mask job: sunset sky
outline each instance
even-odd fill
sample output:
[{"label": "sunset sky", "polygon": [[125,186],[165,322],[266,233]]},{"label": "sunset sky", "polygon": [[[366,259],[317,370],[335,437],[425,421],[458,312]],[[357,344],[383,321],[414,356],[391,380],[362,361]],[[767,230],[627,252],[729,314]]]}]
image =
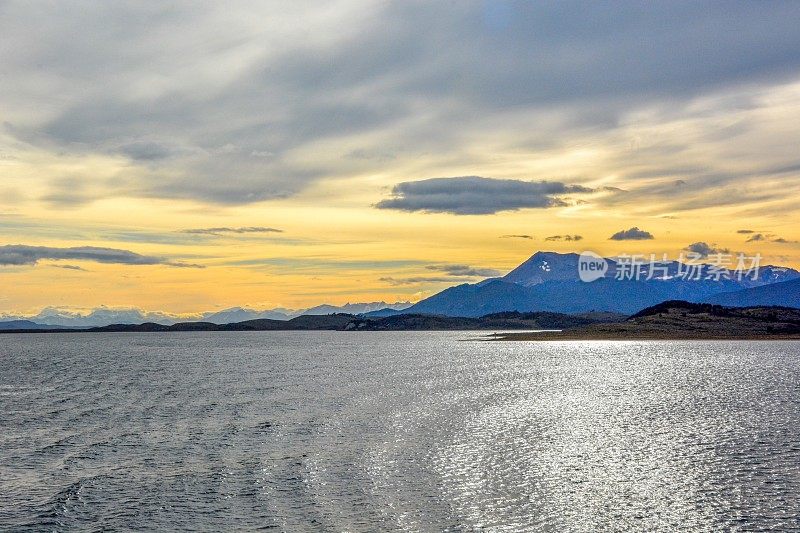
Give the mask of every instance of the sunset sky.
[{"label": "sunset sky", "polygon": [[63,308],[130,307],[181,314],[232,307],[297,308],[323,303],[419,300],[446,287],[504,273],[537,251],[678,254],[694,243],[705,243],[710,249],[763,254],[765,263],[800,266],[800,2],[535,3],[518,1],[446,2],[331,0],[320,2],[0,2],[0,314],[34,313],[47,306]]}]

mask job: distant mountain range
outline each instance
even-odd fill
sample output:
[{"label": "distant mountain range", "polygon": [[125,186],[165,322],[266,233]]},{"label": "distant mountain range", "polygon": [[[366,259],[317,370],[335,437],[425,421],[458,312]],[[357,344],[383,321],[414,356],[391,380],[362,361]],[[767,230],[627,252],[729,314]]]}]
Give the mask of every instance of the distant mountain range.
[{"label": "distant mountain range", "polygon": [[[539,313],[525,313],[510,312],[493,314],[476,318],[421,315],[401,315],[379,318],[367,318],[350,314],[302,315],[289,320],[257,319],[225,324],[216,324],[208,322],[184,322],[168,325],[153,323],[129,324],[116,324],[79,330],[50,328],[40,326],[20,329],[27,332],[87,332],[91,333],[112,332],[181,332],[204,331],[389,331],[454,330],[533,330],[575,328],[595,324],[601,324],[626,320],[626,316],[607,313],[591,313],[576,315],[543,312]],[[12,330],[0,329],[0,333]]]},{"label": "distant mountain range", "polygon": [[55,308],[46,308],[36,315],[27,317],[19,316],[0,316],[0,329],[29,329],[54,327],[67,328],[87,328],[117,324],[130,324],[153,323],[168,325],[189,321],[199,321],[217,324],[226,324],[261,319],[285,320],[304,315],[323,315],[337,313],[360,314],[372,311],[385,310],[391,313],[413,305],[409,302],[387,303],[382,301],[365,303],[350,303],[340,306],[326,304],[306,309],[296,310],[282,308],[263,310],[235,307],[216,312],[199,313],[192,315],[178,315],[154,312],[145,312],[135,309],[97,308],[86,314]]},{"label": "distant mountain range", "polygon": [[310,315],[325,315],[339,313],[358,315],[364,313],[386,311],[393,313],[410,307],[413,303],[403,302],[388,303],[381,301],[366,303],[349,303],[339,306],[324,304],[301,310],[293,310],[282,308],[261,311],[237,307],[210,314],[205,314],[200,317],[200,321],[222,324],[260,319],[289,320],[296,317]]},{"label": "distant mountain range", "polygon": [[47,329],[51,327],[51,326],[42,325],[28,320],[13,320],[9,321],[0,321],[0,331],[21,330],[36,330]]},{"label": "distant mountain range", "polygon": [[[800,273],[790,267],[762,266],[756,278],[738,278],[732,270],[724,276],[716,276],[713,265],[698,265],[693,272],[682,263],[671,261],[659,263],[658,273],[651,279],[616,279],[615,274],[625,265],[611,258],[605,260],[609,266],[607,276],[592,282],[580,281],[578,268],[579,254],[562,254],[551,252],[538,252],[529,259],[503,277],[448,288],[402,311],[404,313],[472,317],[505,311],[575,313],[602,311],[630,314],[668,300],[683,300],[691,302],[713,301],[717,296],[731,305],[756,305],[747,303],[752,301],[759,305],[797,305],[799,285],[783,283],[800,278]],[[766,289],[774,284],[784,287]]]}]

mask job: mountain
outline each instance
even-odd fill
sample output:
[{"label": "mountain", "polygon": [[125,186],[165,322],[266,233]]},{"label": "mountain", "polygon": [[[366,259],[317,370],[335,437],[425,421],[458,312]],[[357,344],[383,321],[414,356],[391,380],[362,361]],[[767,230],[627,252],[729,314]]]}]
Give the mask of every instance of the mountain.
[{"label": "mountain", "polygon": [[353,315],[373,312],[381,310],[390,309],[396,311],[401,311],[411,306],[411,302],[398,302],[391,304],[382,301],[379,302],[347,304],[340,306],[336,306],[325,304],[307,309],[299,314],[306,315],[324,315],[338,313],[354,314]]},{"label": "mountain", "polygon": [[0,330],[4,331],[19,330],[28,330],[47,329],[51,326],[43,325],[27,320],[11,320],[9,321],[0,321]]},{"label": "mountain", "polygon": [[409,314],[421,314],[468,317],[476,317],[492,313],[507,311],[527,312],[539,308],[538,310],[551,310],[543,306],[535,305],[534,294],[531,288],[498,280],[494,280],[484,284],[464,284],[449,288],[417,303],[404,311]]},{"label": "mountain", "polygon": [[289,320],[298,316],[311,315],[327,315],[341,313],[355,315],[385,309],[398,312],[412,305],[410,302],[398,302],[391,304],[382,302],[356,303],[349,303],[339,306],[324,304],[301,310],[294,310],[282,308],[267,310],[258,310],[236,307],[217,312],[203,315],[202,320],[217,324],[225,324],[263,319],[280,320]]},{"label": "mountain", "polygon": [[749,277],[745,277],[738,283],[743,287],[747,288],[756,287],[778,283],[800,278],[800,274],[797,270],[790,268],[771,265],[766,265],[759,268],[757,277],[753,279]]},{"label": "mountain", "polygon": [[577,313],[593,311],[606,311],[629,314],[666,300],[682,300],[700,302],[716,294],[800,278],[800,272],[784,267],[765,266],[760,269],[755,279],[743,278],[728,270],[726,275],[714,277],[715,268],[709,264],[690,267],[676,261],[659,262],[652,279],[616,279],[615,274],[626,268],[621,259],[606,259],[608,270],[607,276],[592,282],[581,282],[578,273],[579,256],[575,254],[560,254],[552,252],[538,252],[502,278],[486,280],[476,284],[465,284],[448,288],[404,310],[403,313],[474,317],[503,311]]},{"label": "mountain", "polygon": [[527,260],[501,278],[504,282],[525,286],[532,286],[551,281],[565,281],[577,279],[579,255],[574,253],[561,254],[553,252],[537,252]]},{"label": "mountain", "polygon": [[800,278],[795,280],[776,283],[726,293],[716,294],[704,300],[705,302],[727,306],[742,307],[773,305],[795,308],[800,308]]},{"label": "mountain", "polygon": [[86,312],[50,307],[42,309],[39,313],[33,316],[22,316],[0,315],[0,321],[10,321],[27,320],[46,327],[73,328],[85,328],[100,327],[108,325],[153,323],[167,326],[188,321],[199,321],[217,324],[225,324],[263,319],[280,320],[284,321],[302,315],[322,315],[340,313],[356,314],[383,309],[401,310],[410,306],[411,302],[386,303],[382,302],[348,304],[336,306],[326,304],[303,310],[294,310],[282,308],[259,310],[239,307],[235,307],[219,311],[182,315],[159,312],[148,312],[137,309],[99,307]]},{"label": "mountain", "polygon": [[546,281],[533,286],[523,286],[498,280],[480,286],[467,284],[447,289],[407,309],[403,313],[417,313],[472,317],[504,311],[517,311],[524,312],[545,311],[563,313],[582,313],[594,311],[607,311],[626,314],[632,314],[643,308],[671,299],[684,298],[696,300],[721,290],[707,283],[675,281],[644,281],[601,279],[591,283],[576,281]]},{"label": "mountain", "polygon": [[203,315],[203,321],[219,324],[224,324],[249,320],[262,319],[287,320],[292,317],[293,311],[285,309],[277,309],[260,311],[238,307],[234,307],[217,312]]},{"label": "mountain", "polygon": [[[400,308],[400,310],[386,307],[388,308],[384,308],[359,314],[359,316],[366,318],[378,318],[398,315],[403,314],[404,310]],[[408,308],[409,307],[413,304],[409,304]]]},{"label": "mountain", "polygon": [[[533,286],[551,281],[577,281],[580,255],[574,253],[536,252],[535,254],[500,279],[507,282],[525,286]],[[737,288],[745,288],[759,286],[800,278],[800,273],[794,269],[770,265],[760,266],[755,276],[736,276],[734,269],[722,269],[730,280],[735,280]],[[679,278],[687,281],[695,277],[703,279],[714,276],[714,267],[709,264],[696,264],[691,266],[677,261],[655,261],[656,268],[654,278],[665,280]],[[622,257],[616,258],[604,258],[609,267],[605,279],[614,278],[618,271],[626,267]],[[640,260],[649,262],[649,258],[641,256]]]},{"label": "mountain", "polygon": [[41,310],[38,314],[31,316],[0,316],[0,319],[11,320],[28,320],[49,327],[72,328],[83,328],[114,323],[136,324],[146,322],[154,322],[170,324],[183,320],[199,319],[203,315],[175,315],[157,312],[145,312],[135,308],[131,309],[99,307],[85,313],[72,310],[48,307]]}]

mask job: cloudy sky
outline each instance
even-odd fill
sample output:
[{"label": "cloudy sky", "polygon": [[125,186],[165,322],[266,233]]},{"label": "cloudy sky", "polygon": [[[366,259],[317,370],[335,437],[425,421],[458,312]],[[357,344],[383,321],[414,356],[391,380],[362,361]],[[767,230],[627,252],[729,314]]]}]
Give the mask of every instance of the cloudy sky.
[{"label": "cloudy sky", "polygon": [[323,302],[416,300],[450,285],[506,271],[538,250],[671,254],[693,245],[763,254],[768,262],[800,267],[800,25],[798,2],[459,2],[329,0],[317,2],[0,2],[0,312],[33,312],[45,306],[84,308],[111,305],[184,313],[234,306],[301,307]]}]

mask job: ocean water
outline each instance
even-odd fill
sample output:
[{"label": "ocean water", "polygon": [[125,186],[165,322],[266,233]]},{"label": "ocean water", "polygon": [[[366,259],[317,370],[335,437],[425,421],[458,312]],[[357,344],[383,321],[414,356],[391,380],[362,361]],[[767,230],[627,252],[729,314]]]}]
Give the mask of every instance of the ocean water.
[{"label": "ocean water", "polygon": [[508,343],[470,340],[478,334],[458,332],[345,333],[339,332],[0,335],[0,529],[9,531],[138,530],[419,531],[735,531],[800,529],[800,342],[588,342]]}]

